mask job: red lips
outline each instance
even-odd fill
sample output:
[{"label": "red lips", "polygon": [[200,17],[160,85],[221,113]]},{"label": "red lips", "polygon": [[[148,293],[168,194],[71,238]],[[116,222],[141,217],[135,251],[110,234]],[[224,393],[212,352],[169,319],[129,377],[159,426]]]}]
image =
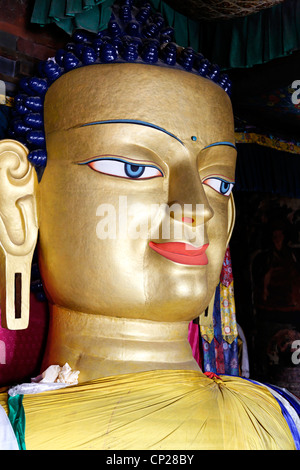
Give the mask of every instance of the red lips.
[{"label": "red lips", "polygon": [[172,261],[176,262],[180,264],[193,265],[204,265],[208,264],[207,256],[205,252],[209,245],[210,244],[204,244],[201,248],[196,248],[191,245],[184,243],[178,242],[156,243],[150,241],[149,246],[155,251],[166,258]]}]

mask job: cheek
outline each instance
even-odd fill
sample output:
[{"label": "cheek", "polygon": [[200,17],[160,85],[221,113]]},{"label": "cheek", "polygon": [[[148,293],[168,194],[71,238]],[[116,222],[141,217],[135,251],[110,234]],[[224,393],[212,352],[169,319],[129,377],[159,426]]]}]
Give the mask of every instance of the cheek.
[{"label": "cheek", "polygon": [[215,270],[216,276],[220,273],[226,250],[227,246],[228,234],[228,206],[223,204],[215,204],[213,208],[214,212],[212,219],[207,222],[207,233],[209,241],[209,247],[207,251],[207,255],[211,266],[211,270]]},{"label": "cheek", "polygon": [[207,223],[207,229],[210,240],[214,243],[219,244],[226,243],[228,235],[228,220],[230,197],[222,196],[216,193],[216,195],[214,195],[208,199],[209,204],[213,212],[213,216],[211,218]]}]

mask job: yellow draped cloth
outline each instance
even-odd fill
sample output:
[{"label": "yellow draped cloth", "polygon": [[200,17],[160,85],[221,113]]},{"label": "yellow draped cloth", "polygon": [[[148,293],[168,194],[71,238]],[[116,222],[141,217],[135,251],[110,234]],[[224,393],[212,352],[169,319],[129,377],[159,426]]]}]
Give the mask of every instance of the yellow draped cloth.
[{"label": "yellow draped cloth", "polygon": [[[295,446],[290,430],[281,412],[279,404],[266,387],[254,384],[239,377],[225,376],[212,379],[197,371],[154,371],[103,378],[53,391],[23,396],[26,422],[25,438],[27,450],[94,450],[206,450],[265,449],[294,450]],[[7,393],[1,393],[0,404],[7,410]]]}]

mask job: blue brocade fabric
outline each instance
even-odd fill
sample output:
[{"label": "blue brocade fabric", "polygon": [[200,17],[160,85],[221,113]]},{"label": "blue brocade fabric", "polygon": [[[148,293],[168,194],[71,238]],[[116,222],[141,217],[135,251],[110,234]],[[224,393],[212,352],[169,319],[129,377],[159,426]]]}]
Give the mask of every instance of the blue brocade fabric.
[{"label": "blue brocade fabric", "polygon": [[238,344],[238,339],[237,337],[230,343],[224,339],[222,329],[221,307],[220,288],[219,284],[216,290],[213,315],[214,337],[211,342],[207,341],[202,336],[201,338],[203,354],[203,362],[202,367],[204,372],[213,372],[217,374],[221,374],[237,376],[239,375]]}]

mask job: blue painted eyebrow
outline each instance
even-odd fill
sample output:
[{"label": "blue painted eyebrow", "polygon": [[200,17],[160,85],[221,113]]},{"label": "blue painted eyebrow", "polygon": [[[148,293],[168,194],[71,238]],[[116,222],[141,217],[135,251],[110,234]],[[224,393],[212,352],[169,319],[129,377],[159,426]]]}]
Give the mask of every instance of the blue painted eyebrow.
[{"label": "blue painted eyebrow", "polygon": [[114,119],[116,120],[111,120],[97,121],[83,124],[83,125],[79,127],[84,127],[93,125],[108,124],[116,123],[135,124],[149,127],[160,131],[170,136],[175,139],[183,145],[185,144],[175,135],[171,133],[165,129],[158,126],[154,124],[143,121],[138,120],[122,119]]},{"label": "blue painted eyebrow", "polygon": [[236,146],[233,143],[225,141],[221,141],[223,142],[219,142],[213,143],[207,146],[202,149],[203,150],[207,149],[211,147],[223,145],[232,147],[236,150],[237,150]]}]

